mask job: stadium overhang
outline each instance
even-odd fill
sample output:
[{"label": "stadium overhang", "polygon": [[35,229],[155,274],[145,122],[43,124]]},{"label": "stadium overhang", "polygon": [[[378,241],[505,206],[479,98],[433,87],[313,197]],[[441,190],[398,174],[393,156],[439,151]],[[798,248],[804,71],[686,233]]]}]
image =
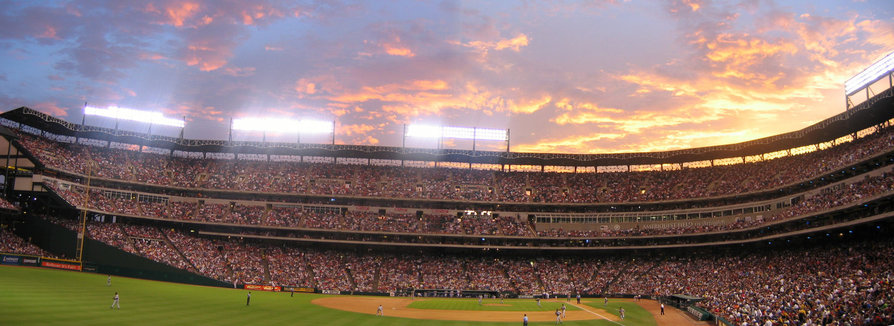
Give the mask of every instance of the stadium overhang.
[{"label": "stadium overhang", "polygon": [[288,143],[188,139],[75,124],[23,106],[0,114],[0,118],[35,128],[49,133],[81,138],[90,138],[188,152],[221,152],[243,154],[285,155],[394,160],[450,162],[462,163],[549,166],[606,166],[625,165],[670,164],[750,156],[828,142],[873,126],[881,125],[894,117],[894,88],[890,88],[851,109],[800,130],[749,141],[733,144],[658,152],[598,154],[538,153],[484,151],[453,149],[438,149],[382,146]]}]

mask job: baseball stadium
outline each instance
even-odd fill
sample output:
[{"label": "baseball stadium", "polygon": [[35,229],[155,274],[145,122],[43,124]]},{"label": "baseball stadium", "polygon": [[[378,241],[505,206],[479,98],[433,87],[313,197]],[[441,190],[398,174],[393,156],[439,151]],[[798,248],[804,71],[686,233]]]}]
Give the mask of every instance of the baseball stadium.
[{"label": "baseball stadium", "polygon": [[[798,131],[736,144],[673,151],[620,154],[553,154],[349,145],[220,141],[157,136],[74,124],[23,106],[0,114],[6,164],[7,198],[3,203],[2,319],[15,324],[54,324],[86,317],[94,324],[242,324],[251,322],[313,324],[452,325],[504,323],[529,318],[531,323],[560,321],[575,325],[731,325],[775,319],[787,323],[847,321],[851,325],[881,325],[892,321],[893,208],[894,88],[887,89],[840,114]],[[122,314],[105,315],[109,286],[126,297]],[[597,172],[604,166],[625,167],[625,172]],[[550,167],[570,168],[573,172],[547,172]],[[705,167],[687,167],[693,162],[708,162]],[[881,78],[890,83],[891,70]]]},{"label": "baseball stadium", "polygon": [[[399,124],[362,127],[345,121],[377,104],[379,117],[421,97],[432,105],[413,108],[438,116],[454,109],[444,92],[458,83],[418,79],[406,86],[392,80],[380,87],[361,86],[370,94],[332,95],[351,82],[304,78],[289,84],[296,97],[312,102],[327,96],[335,121],[254,118],[247,113],[221,118],[219,108],[197,109],[182,119],[168,117],[178,110],[146,111],[88,105],[62,110],[46,101],[0,95],[0,102],[21,101],[0,114],[0,159],[6,162],[0,180],[0,325],[590,325],[655,326],[892,325],[894,314],[894,53],[874,50],[882,59],[860,62],[858,73],[846,80],[825,80],[841,74],[824,74],[810,83],[844,85],[841,104],[834,113],[766,136],[702,146],[640,147],[645,150],[572,151],[531,145],[566,125],[556,116],[526,130],[479,122],[477,127],[437,126],[406,119]],[[148,30],[108,32],[108,43],[131,46],[126,34],[153,35],[152,28],[201,38],[199,31],[222,24],[274,31],[283,26],[263,20],[293,16],[305,20],[339,16],[323,8],[297,7],[290,11],[243,11],[235,18],[224,15],[230,3],[203,14],[206,4],[166,8],[151,1],[139,12],[160,19],[144,22],[127,14],[120,18]],[[241,51],[222,51],[216,43],[193,42],[187,59],[143,53],[134,57],[200,73],[241,78],[263,74],[264,68],[234,68]],[[481,64],[481,73],[509,74],[526,48],[545,38],[531,31],[489,43],[446,38],[445,44],[474,52],[466,61]],[[415,34],[386,34],[350,54],[350,63],[383,57],[420,64],[427,55],[448,61],[411,44],[429,34],[410,28]],[[612,116],[624,111],[547,96],[543,103],[519,109],[510,97],[488,102],[518,115],[537,115],[546,105],[568,114],[586,109]],[[684,96],[700,93],[656,77],[647,83],[634,75],[606,73],[614,83],[639,83],[625,102],[650,101],[653,92]],[[107,104],[164,84],[146,86],[121,97],[95,90],[129,80],[106,70],[94,86],[78,85]],[[53,66],[52,84],[88,74],[81,56],[58,51],[67,57]],[[98,15],[75,0],[64,6],[34,10],[57,18]],[[61,29],[44,30],[34,26],[29,47],[78,38]],[[665,9],[681,22],[683,12],[708,15],[710,3],[685,1]],[[191,96],[207,91],[221,97],[244,90],[220,84],[211,92],[194,76],[174,88],[196,87]],[[340,47],[315,38],[325,69],[347,67],[323,52]],[[375,78],[389,81],[402,67],[377,60]],[[471,10],[446,0],[437,10],[478,18]],[[398,145],[369,140],[384,127]],[[1,68],[0,86],[17,79],[12,68]],[[97,57],[115,69],[143,69],[133,65],[115,66],[115,55]],[[763,76],[715,73],[714,77],[763,80]],[[469,81],[461,89],[485,95],[484,85]],[[290,49],[270,42],[262,50],[273,55]],[[25,17],[36,11],[19,3],[13,11]],[[752,116],[743,116],[741,126],[767,123]],[[725,86],[704,91],[730,90],[729,98],[747,97]],[[609,94],[579,85],[574,92]],[[766,45],[754,40],[738,53]],[[687,45],[706,34],[688,33]],[[95,10],[131,12],[111,5]],[[250,44],[255,36],[233,32]],[[168,38],[158,49],[178,46]],[[0,38],[12,41],[16,28]],[[706,60],[724,60],[712,52]],[[693,113],[682,124],[700,119]]]}]

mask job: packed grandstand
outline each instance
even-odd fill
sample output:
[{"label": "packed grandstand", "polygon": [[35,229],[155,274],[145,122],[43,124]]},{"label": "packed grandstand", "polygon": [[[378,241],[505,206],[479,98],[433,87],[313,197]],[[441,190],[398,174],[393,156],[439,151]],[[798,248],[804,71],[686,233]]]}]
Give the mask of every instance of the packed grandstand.
[{"label": "packed grandstand", "polygon": [[[894,135],[890,90],[884,101],[874,101],[831,120],[845,123],[817,125],[820,133],[793,133],[776,138],[792,138],[796,148],[777,141],[760,153],[740,145],[702,152],[698,162],[667,155],[667,161],[639,161],[636,155],[610,157],[616,169],[606,169],[583,163],[547,172],[548,159],[517,164],[508,153],[484,153],[498,158],[489,164],[473,163],[474,157],[423,161],[401,149],[380,158],[378,148],[350,152],[324,146],[294,147],[260,144],[244,153],[246,146],[206,146],[209,142],[161,139],[100,129],[84,130],[24,107],[0,115],[5,135],[15,152],[16,205],[0,200],[1,209],[58,225],[119,250],[233,286],[254,285],[287,285],[334,293],[345,292],[401,294],[420,290],[479,291],[514,296],[581,294],[587,296],[640,295],[658,297],[680,294],[704,299],[695,304],[732,325],[761,325],[768,320],[784,325],[820,324],[881,325],[894,321],[894,242],[890,238],[894,208]],[[7,229],[2,231],[2,252],[65,258],[68,253],[47,252]],[[873,110],[874,121],[865,122],[860,110]]]}]

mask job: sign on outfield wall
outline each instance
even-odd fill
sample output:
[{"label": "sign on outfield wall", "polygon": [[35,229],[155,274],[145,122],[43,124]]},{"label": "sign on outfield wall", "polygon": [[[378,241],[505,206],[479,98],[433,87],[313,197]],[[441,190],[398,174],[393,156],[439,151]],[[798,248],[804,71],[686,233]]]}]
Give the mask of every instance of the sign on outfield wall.
[{"label": "sign on outfield wall", "polygon": [[278,286],[266,285],[259,285],[247,284],[243,287],[247,290],[267,291],[280,292],[282,287]]},{"label": "sign on outfield wall", "polygon": [[60,263],[48,261],[42,261],[41,264],[42,267],[56,268],[58,269],[75,270],[79,271],[81,270],[81,266],[79,265],[63,263]]},{"label": "sign on outfield wall", "polygon": [[2,254],[0,259],[0,263],[10,265],[23,265],[38,266],[39,258],[34,256],[27,256],[8,254]]},{"label": "sign on outfield wall", "polygon": [[289,291],[297,292],[312,293],[314,292],[314,288],[304,287],[284,287],[283,286],[282,291],[291,292]]},{"label": "sign on outfield wall", "polygon": [[20,263],[20,258],[19,256],[15,256],[3,255],[2,258],[2,264],[13,265],[19,265]]}]

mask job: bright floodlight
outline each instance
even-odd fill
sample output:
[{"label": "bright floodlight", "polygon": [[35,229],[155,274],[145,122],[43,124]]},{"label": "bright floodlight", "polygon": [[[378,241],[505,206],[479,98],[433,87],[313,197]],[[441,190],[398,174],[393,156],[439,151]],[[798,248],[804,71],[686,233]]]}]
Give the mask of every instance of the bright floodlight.
[{"label": "bright floodlight", "polygon": [[334,132],[332,122],[328,121],[308,120],[299,120],[279,118],[245,118],[243,119],[234,119],[232,129],[236,130],[253,131],[265,131],[283,133],[325,134]]},{"label": "bright floodlight", "polygon": [[882,59],[876,62],[855,76],[845,82],[845,91],[847,95],[851,95],[870,84],[876,81],[885,75],[894,71],[894,51]]},{"label": "bright floodlight", "polygon": [[143,111],[139,110],[115,107],[110,107],[106,109],[102,109],[88,106],[84,110],[85,115],[94,115],[123,120],[135,121],[149,123],[156,125],[163,125],[183,128],[185,124],[183,120],[164,117],[160,112]]},{"label": "bright floodlight", "polygon": [[409,125],[407,128],[407,136],[421,138],[449,138],[504,141],[508,139],[507,131],[503,129],[490,129],[476,128],[454,127],[445,127],[426,125]]}]

